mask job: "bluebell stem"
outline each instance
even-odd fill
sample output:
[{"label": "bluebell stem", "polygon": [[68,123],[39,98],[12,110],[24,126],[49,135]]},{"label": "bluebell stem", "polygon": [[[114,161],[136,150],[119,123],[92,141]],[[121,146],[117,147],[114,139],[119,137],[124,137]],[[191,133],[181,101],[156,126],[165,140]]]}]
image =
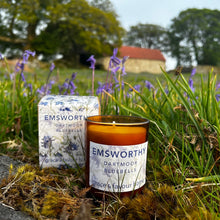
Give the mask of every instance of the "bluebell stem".
[{"label": "bluebell stem", "polygon": [[89,59],[86,60],[91,63],[90,69],[91,67],[92,71],[92,95],[94,95],[94,82],[95,78],[94,80],[95,76],[95,65],[96,61],[94,57],[94,55],[91,55]]}]

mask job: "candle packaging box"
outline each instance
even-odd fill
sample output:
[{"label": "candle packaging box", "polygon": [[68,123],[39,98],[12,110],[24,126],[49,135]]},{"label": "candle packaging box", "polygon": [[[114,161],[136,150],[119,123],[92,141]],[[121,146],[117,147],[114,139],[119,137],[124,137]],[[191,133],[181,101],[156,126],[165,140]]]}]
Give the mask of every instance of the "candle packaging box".
[{"label": "candle packaging box", "polygon": [[85,165],[85,118],[89,116],[96,115],[100,114],[100,106],[99,102],[98,97],[92,96],[77,96],[55,95],[47,95],[42,98],[38,104],[38,118],[39,140],[39,163],[41,168],[48,167],[55,167],[59,168],[64,167],[72,167],[74,168],[79,166],[81,167]]}]

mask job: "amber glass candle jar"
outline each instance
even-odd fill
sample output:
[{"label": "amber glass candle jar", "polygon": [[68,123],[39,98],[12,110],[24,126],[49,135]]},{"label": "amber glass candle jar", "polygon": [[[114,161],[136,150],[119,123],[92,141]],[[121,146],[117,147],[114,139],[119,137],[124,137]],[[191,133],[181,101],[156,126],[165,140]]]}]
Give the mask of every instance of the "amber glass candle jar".
[{"label": "amber glass candle jar", "polygon": [[91,186],[91,191],[97,198],[107,194],[116,193],[122,196],[120,197],[133,195],[142,190],[146,181],[146,171],[147,151],[148,141],[149,121],[146,119],[138,117],[126,116],[91,116],[86,119],[86,165],[86,183],[88,187]]}]

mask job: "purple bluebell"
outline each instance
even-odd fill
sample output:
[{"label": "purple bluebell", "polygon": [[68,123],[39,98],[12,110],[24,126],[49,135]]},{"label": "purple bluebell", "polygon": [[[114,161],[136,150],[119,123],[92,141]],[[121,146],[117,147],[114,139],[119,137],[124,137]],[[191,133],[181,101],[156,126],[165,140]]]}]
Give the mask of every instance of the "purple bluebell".
[{"label": "purple bluebell", "polygon": [[26,80],[23,72],[21,72],[20,76],[22,81],[25,82],[26,82]]},{"label": "purple bluebell", "polygon": [[189,77],[193,77],[196,73],[196,68],[193,68],[191,72],[191,76]]},{"label": "purple bluebell", "polygon": [[125,62],[128,60],[129,56],[124,56],[122,60],[122,69],[121,67],[122,74],[121,75],[123,76],[127,74],[125,71]]},{"label": "purple bluebell", "polygon": [[190,89],[191,87],[192,92],[196,91],[195,90],[195,88],[193,86],[193,79],[191,77],[188,82]]},{"label": "purple bluebell", "polygon": [[220,100],[220,94],[216,94],[215,97],[218,103]]},{"label": "purple bluebell", "polygon": [[98,95],[102,93],[103,93],[104,90],[108,92],[108,93],[112,93],[112,83],[106,83],[102,84],[101,82],[98,82],[99,86],[96,91],[97,96]]},{"label": "purple bluebell", "polygon": [[72,73],[71,78],[71,80],[75,80],[76,76],[76,73]]},{"label": "purple bluebell", "polygon": [[[142,85],[138,84],[132,87],[137,91],[140,92],[141,86]],[[129,88],[129,91],[133,91],[133,89],[131,88]]]},{"label": "purple bluebell", "polygon": [[75,93],[76,88],[77,88],[74,83],[73,80],[75,79],[76,73],[73,73],[70,80],[67,78],[61,87],[60,85],[59,88],[59,94],[67,95],[69,93],[70,95],[74,95]]},{"label": "purple bluebell", "polygon": [[147,87],[150,92],[152,90],[150,89],[155,89],[155,88],[149,81],[145,80],[145,83],[146,89]]},{"label": "purple bluebell", "polygon": [[91,55],[87,60],[87,62],[90,62],[91,66],[88,68],[95,69],[96,58],[95,60],[94,55]]},{"label": "purple bluebell", "polygon": [[52,72],[54,70],[55,66],[55,64],[53,63],[51,63],[50,68],[50,72]]},{"label": "purple bluebell", "polygon": [[167,96],[169,93],[169,91],[166,85],[166,88],[164,90]]},{"label": "purple bluebell", "polygon": [[117,67],[121,62],[121,60],[120,59],[116,57],[118,50],[118,48],[114,48],[113,52],[113,56],[110,57],[109,67],[110,69],[114,67]]},{"label": "purple bluebell", "polygon": [[35,56],[35,52],[33,52],[29,50],[25,50],[23,56],[23,63],[26,64],[30,55],[34,57]]},{"label": "purple bluebell", "polygon": [[218,82],[216,86],[216,90],[218,90],[220,87],[220,82]]},{"label": "purple bluebell", "polygon": [[1,53],[0,54],[0,60],[3,60],[3,57]]},{"label": "purple bluebell", "polygon": [[111,73],[114,75],[116,75],[117,72],[120,68],[120,66],[118,66],[116,67],[111,69]]},{"label": "purple bluebell", "polygon": [[47,95],[51,93],[52,85],[55,83],[52,79],[49,83],[42,86],[41,87],[39,90],[38,88],[36,92],[41,95],[44,96],[42,95]]},{"label": "purple bluebell", "polygon": [[15,66],[15,71],[16,73],[20,71],[23,72],[24,70],[24,63],[19,60],[18,60]]}]

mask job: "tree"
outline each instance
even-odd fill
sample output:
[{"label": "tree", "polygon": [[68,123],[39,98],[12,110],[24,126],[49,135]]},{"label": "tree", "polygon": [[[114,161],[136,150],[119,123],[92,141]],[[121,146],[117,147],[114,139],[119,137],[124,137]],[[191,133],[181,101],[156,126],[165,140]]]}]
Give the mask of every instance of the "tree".
[{"label": "tree", "polygon": [[[6,15],[4,19],[0,19],[0,21],[6,20],[4,21],[8,24],[5,29],[0,35],[0,40],[3,45],[6,45],[6,38],[11,45],[18,44],[20,49],[33,49],[47,57],[52,57],[57,54],[62,54],[65,59],[77,61],[77,55],[85,53],[99,54],[111,52],[113,47],[121,45],[121,39],[123,31],[118,20],[113,12],[106,12],[96,7],[92,6],[85,0],[60,0],[56,1],[48,0],[8,0],[8,1],[0,3],[0,5],[3,9],[2,16]],[[4,26],[3,21],[0,25],[0,31]],[[1,48],[6,50],[6,46]]]},{"label": "tree", "polygon": [[183,11],[175,18],[172,21],[169,34],[170,38],[171,52],[173,56],[177,58],[178,63],[184,63],[184,60],[181,59],[181,55],[187,57],[188,54],[188,61],[193,58],[199,64],[219,65],[220,59],[220,11],[216,10],[204,9],[190,9]]},{"label": "tree", "polygon": [[52,22],[48,25],[46,29],[35,41],[39,46],[41,42],[49,47],[35,48],[40,52],[45,54],[48,52],[54,54],[54,45],[55,43],[60,50],[56,51],[63,55],[65,60],[68,60],[74,63],[80,59],[78,55],[83,54],[91,54],[100,55],[104,53],[110,54],[114,46],[121,46],[121,37],[123,33],[123,30],[120,26],[118,21],[111,12],[105,12],[95,7],[90,6],[86,1],[78,0],[73,0],[68,3],[64,5],[60,6],[59,4],[53,6],[53,10],[50,14],[50,19]]},{"label": "tree", "polygon": [[142,24],[140,23],[135,26],[131,26],[129,30],[126,35],[125,39],[125,43],[129,45],[134,46],[146,48],[158,49],[162,50],[166,50],[167,46],[166,41],[167,43],[166,37],[167,39],[167,34],[166,29],[158,25],[150,24]]}]

